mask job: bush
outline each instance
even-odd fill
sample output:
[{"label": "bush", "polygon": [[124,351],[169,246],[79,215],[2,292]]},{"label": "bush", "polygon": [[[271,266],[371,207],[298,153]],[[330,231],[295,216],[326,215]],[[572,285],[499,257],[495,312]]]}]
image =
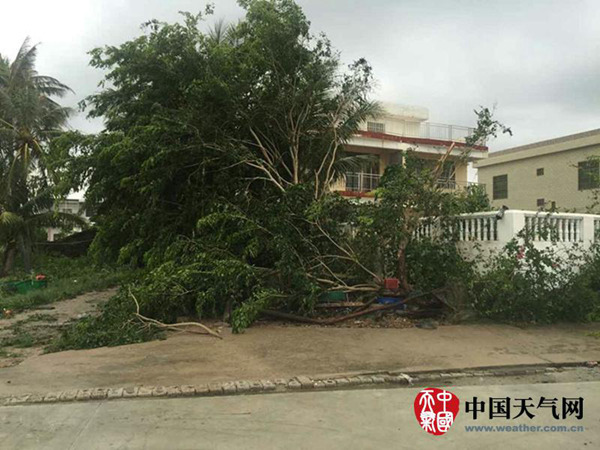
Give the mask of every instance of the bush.
[{"label": "bush", "polygon": [[134,317],[135,306],[128,294],[123,289],[103,306],[100,315],[85,318],[71,324],[47,347],[46,351],[53,352],[74,349],[86,349],[107,346],[113,346],[143,342],[163,336],[162,332],[155,327],[143,324]]},{"label": "bush", "polygon": [[448,240],[436,241],[426,239],[418,241],[414,241],[409,244],[407,248],[407,263],[409,270],[409,279],[412,285],[423,291],[444,287],[457,282],[472,279],[474,271],[473,264],[465,260],[458,251],[454,242]]},{"label": "bush", "polygon": [[600,319],[600,253],[597,247],[587,254],[582,264],[580,253],[575,250],[567,253],[559,252],[557,244],[541,251],[535,247],[532,241],[526,237],[521,245],[517,239],[509,243],[501,254],[493,258],[481,274],[475,276],[470,287],[470,295],[472,307],[481,317],[505,321],[537,323],[552,323],[562,321],[587,321]]}]

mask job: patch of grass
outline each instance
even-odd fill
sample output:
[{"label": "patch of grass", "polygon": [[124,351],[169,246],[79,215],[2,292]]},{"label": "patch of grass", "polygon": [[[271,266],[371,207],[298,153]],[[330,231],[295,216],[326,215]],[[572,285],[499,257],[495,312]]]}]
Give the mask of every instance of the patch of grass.
[{"label": "patch of grass", "polygon": [[32,334],[19,328],[13,330],[14,336],[4,338],[0,341],[0,345],[3,347],[29,348],[41,342],[32,335]]},{"label": "patch of grass", "polygon": [[143,324],[134,317],[134,304],[122,288],[120,293],[108,301],[102,308],[102,312],[99,316],[86,317],[67,326],[58,337],[54,339],[46,349],[46,352],[54,352],[75,349],[84,349],[108,346],[115,346],[143,342],[150,340],[164,337],[164,332],[155,327]]},{"label": "patch of grass", "polygon": [[8,351],[4,348],[0,348],[0,358],[12,358],[18,356],[17,354]]},{"label": "patch of grass", "polygon": [[15,326],[20,326],[27,323],[34,322],[55,322],[59,319],[57,317],[51,314],[47,314],[37,313],[30,316],[25,319],[20,320],[15,323]]},{"label": "patch of grass", "polygon": [[[24,294],[15,294],[0,292],[0,311],[5,309],[19,311],[37,306],[75,297],[84,293],[106,289],[118,285],[132,273],[121,268],[101,267],[94,264],[90,258],[86,257],[75,258],[59,257],[43,257],[33,273],[42,273],[47,276],[48,284],[46,288],[31,291]],[[12,275],[10,279],[18,279]],[[8,281],[9,279],[2,279],[1,281]],[[22,279],[28,279],[24,275]]]}]

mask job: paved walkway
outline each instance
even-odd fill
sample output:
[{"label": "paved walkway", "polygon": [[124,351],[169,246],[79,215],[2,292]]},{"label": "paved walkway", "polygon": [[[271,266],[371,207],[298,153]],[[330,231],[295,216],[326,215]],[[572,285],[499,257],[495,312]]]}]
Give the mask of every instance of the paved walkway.
[{"label": "paved walkway", "polygon": [[[178,399],[154,399],[4,407],[0,407],[0,440],[3,449],[83,449],[87,450],[113,448],[142,449],[368,449],[449,449],[482,448],[494,450],[599,448],[600,382],[454,387],[450,390],[460,398],[460,411],[452,428],[444,436],[431,436],[420,429],[413,411],[413,402],[419,388],[347,391]],[[581,421],[572,416],[562,420],[554,420],[550,409],[532,410],[535,418],[500,419],[488,420],[487,413],[475,420],[465,410],[465,402],[475,396],[483,400],[489,397],[532,398],[537,402],[541,398],[584,397],[584,414]],[[473,425],[584,426],[584,432],[468,432],[464,427]]]},{"label": "paved walkway", "polygon": [[117,347],[65,352],[35,356],[14,367],[0,369],[0,397],[29,393],[42,393],[99,387],[126,387],[146,385],[161,386],[199,384],[214,381],[269,379],[302,375],[322,375],[384,370],[416,371],[519,364],[557,363],[600,360],[600,339],[586,335],[590,327],[574,326],[533,327],[524,329],[502,325],[462,325],[458,326],[443,326],[435,330],[411,329],[368,329],[264,326],[252,328],[240,336],[225,332],[223,341],[204,336],[179,334],[167,340]]}]

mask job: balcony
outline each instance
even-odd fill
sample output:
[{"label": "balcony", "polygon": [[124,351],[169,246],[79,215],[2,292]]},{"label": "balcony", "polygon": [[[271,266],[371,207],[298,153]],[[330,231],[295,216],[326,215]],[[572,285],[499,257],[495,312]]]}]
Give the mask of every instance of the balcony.
[{"label": "balcony", "polygon": [[[345,178],[345,192],[365,193],[373,191],[378,187],[381,175],[377,174],[361,172],[347,172]],[[457,190],[466,190],[473,186],[479,186],[485,190],[485,184],[473,182],[467,182],[457,181],[453,179],[441,178],[437,180],[437,186],[441,189],[454,191]]]},{"label": "balcony", "polygon": [[376,189],[379,185],[380,175],[378,174],[359,172],[347,172],[345,179],[345,190],[349,192],[361,192],[363,193],[372,191]]},{"label": "balcony", "polygon": [[[402,120],[394,123],[393,129],[386,129],[386,124],[378,122],[367,122],[367,129],[361,131],[361,134],[384,134],[390,136],[394,136],[412,138],[428,139],[440,141],[451,142],[465,143],[467,138],[472,136],[475,129],[471,127],[427,122],[410,122]],[[486,142],[479,142],[478,145],[484,146]]]},{"label": "balcony", "polygon": [[485,193],[486,185],[483,183],[471,182],[457,181],[453,179],[441,178],[437,180],[437,186],[442,189],[447,190],[467,190],[472,187],[477,186],[481,188]]},{"label": "balcony", "polygon": [[[432,123],[428,122],[422,122],[419,127],[418,136],[407,136],[410,137],[418,137],[448,141],[459,142],[465,142],[467,137],[471,137],[474,132],[474,128],[454,125]],[[483,146],[486,143],[482,143]]]}]

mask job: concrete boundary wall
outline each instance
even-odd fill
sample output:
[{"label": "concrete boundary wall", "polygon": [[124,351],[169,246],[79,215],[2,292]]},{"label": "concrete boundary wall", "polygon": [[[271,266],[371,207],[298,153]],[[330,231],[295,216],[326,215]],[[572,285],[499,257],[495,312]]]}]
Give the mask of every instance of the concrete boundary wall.
[{"label": "concrete boundary wall", "polygon": [[415,234],[417,238],[439,238],[444,235],[451,236],[463,256],[469,260],[489,257],[500,252],[512,239],[517,238],[524,231],[532,240],[535,247],[541,250],[551,248],[560,254],[585,253],[595,244],[600,243],[600,215],[563,213],[554,213],[519,210],[507,210],[503,212],[487,212],[461,215],[451,218],[443,223],[439,219],[429,223],[425,222]]}]

